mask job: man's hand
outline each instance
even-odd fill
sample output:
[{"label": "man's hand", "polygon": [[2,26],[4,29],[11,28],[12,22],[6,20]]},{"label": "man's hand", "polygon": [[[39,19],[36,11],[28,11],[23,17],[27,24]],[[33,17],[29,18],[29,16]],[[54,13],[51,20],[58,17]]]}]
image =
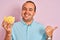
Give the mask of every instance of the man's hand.
[{"label": "man's hand", "polygon": [[2,27],[5,29],[6,33],[4,40],[11,40],[11,33],[12,27],[11,29],[11,24],[8,23],[4,21],[2,23]]},{"label": "man's hand", "polygon": [[56,31],[57,27],[52,28],[54,27],[51,26],[47,26],[46,28],[46,32],[47,36],[52,36],[52,35],[55,29]]},{"label": "man's hand", "polygon": [[57,27],[52,28],[54,27],[51,26],[47,26],[45,30],[46,30],[46,34],[47,36],[52,38],[53,33],[55,29],[56,31]]},{"label": "man's hand", "polygon": [[6,33],[11,33],[11,26],[13,25],[8,23],[4,21],[2,23],[2,27],[5,29]]},{"label": "man's hand", "polygon": [[11,36],[12,26],[13,22],[14,24],[15,18],[11,16],[7,16],[9,17],[4,17],[4,19],[2,23],[2,27],[5,29],[6,33],[5,39],[3,40],[11,40]]}]

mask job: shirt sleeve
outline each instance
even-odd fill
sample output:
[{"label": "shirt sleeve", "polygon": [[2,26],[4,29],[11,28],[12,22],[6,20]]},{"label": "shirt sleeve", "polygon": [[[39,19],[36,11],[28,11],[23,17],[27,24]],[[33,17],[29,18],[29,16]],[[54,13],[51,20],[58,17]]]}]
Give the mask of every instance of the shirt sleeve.
[{"label": "shirt sleeve", "polygon": [[15,36],[12,32],[12,35],[11,40],[16,40]]},{"label": "shirt sleeve", "polygon": [[15,25],[13,25],[12,29],[12,33],[11,37],[12,35],[11,40],[16,40],[16,38],[14,34],[15,30],[14,32]]},{"label": "shirt sleeve", "polygon": [[45,32],[42,37],[42,40],[46,40],[47,37]]},{"label": "shirt sleeve", "polygon": [[42,39],[40,40],[46,40],[47,36],[46,37],[45,26],[43,25],[41,25],[40,30],[41,36],[42,34]]},{"label": "shirt sleeve", "polygon": [[12,40],[14,40],[13,35],[11,39]]}]

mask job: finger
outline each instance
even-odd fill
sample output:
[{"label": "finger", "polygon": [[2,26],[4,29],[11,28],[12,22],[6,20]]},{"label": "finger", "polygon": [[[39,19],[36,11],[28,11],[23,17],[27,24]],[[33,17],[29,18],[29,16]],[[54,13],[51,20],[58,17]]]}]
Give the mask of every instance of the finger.
[{"label": "finger", "polygon": [[10,28],[11,28],[11,24],[8,24],[7,27]]},{"label": "finger", "polygon": [[4,25],[4,20],[2,23],[2,28]]},{"label": "finger", "polygon": [[54,28],[50,27],[52,26],[48,26],[47,25],[46,30],[50,30]]},{"label": "finger", "polygon": [[7,24],[4,20],[2,23],[2,27],[5,29],[7,29]]},{"label": "finger", "polygon": [[59,27],[55,26],[57,27],[54,27],[54,31],[55,30]]}]

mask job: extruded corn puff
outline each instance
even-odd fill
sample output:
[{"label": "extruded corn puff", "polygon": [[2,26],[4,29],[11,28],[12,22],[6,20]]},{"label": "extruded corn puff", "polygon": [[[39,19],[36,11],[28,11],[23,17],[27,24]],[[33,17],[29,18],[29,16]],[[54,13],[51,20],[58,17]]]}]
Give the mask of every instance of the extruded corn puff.
[{"label": "extruded corn puff", "polygon": [[5,15],[4,20],[4,21],[8,23],[13,24],[15,20],[15,17],[11,16],[6,17]]}]

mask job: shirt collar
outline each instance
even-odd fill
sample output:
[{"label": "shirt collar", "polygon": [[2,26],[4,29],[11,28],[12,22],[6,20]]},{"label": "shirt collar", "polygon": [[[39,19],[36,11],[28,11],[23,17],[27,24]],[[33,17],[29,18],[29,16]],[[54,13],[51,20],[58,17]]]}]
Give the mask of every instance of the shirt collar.
[{"label": "shirt collar", "polygon": [[21,19],[21,23],[23,23],[25,25],[29,26],[33,24],[34,22],[34,18],[31,24],[29,25],[26,24],[23,19]]}]

